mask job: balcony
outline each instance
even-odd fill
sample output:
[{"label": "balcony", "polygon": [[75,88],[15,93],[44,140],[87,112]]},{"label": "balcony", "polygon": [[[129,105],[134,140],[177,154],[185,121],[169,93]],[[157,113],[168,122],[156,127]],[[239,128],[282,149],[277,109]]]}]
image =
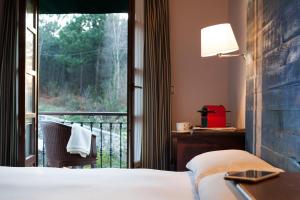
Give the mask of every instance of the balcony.
[{"label": "balcony", "polygon": [[[75,123],[90,130],[96,134],[97,160],[96,168],[127,168],[128,164],[127,153],[128,149],[127,134],[127,112],[40,112],[39,115],[39,123],[47,121],[53,121],[69,125],[71,125]],[[47,166],[47,160],[45,152],[46,151],[44,142],[43,141],[43,135],[42,130],[39,125],[38,145],[39,161],[39,166]]]}]

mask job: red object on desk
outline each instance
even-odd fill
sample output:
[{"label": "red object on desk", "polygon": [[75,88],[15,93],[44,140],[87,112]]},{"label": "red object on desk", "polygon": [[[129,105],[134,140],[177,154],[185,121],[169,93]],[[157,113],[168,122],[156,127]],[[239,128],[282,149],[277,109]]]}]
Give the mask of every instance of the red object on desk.
[{"label": "red object on desk", "polygon": [[226,127],[226,110],[224,106],[222,105],[204,105],[202,109],[202,110],[197,111],[201,113],[201,123],[202,127],[215,128],[221,128]]}]

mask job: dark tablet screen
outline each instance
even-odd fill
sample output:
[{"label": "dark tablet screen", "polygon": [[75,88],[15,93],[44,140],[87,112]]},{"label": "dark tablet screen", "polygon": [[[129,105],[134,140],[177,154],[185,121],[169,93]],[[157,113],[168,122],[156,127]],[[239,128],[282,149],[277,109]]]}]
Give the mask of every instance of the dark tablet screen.
[{"label": "dark tablet screen", "polygon": [[232,180],[245,181],[256,182],[264,180],[279,175],[279,172],[261,171],[252,170],[248,170],[248,171],[227,172],[224,178],[227,180]]},{"label": "dark tablet screen", "polygon": [[269,175],[275,173],[273,172],[263,171],[249,170],[248,171],[238,172],[228,172],[228,175],[231,176],[243,177],[248,178],[258,178]]}]

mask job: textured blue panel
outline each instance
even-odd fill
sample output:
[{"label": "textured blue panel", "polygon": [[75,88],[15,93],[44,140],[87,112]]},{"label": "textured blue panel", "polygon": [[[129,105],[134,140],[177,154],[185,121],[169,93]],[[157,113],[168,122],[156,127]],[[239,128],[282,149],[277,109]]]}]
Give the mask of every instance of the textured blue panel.
[{"label": "textured blue panel", "polygon": [[287,1],[286,5],[283,6],[281,11],[282,15],[282,28],[283,40],[286,41],[287,41],[293,37],[299,35],[300,31],[300,11],[299,13],[300,6],[300,2],[299,0],[295,1],[296,0],[292,1]]},{"label": "textured blue panel", "polygon": [[[300,110],[300,81],[298,81],[294,84],[287,85],[280,87],[274,88],[269,90],[265,90],[263,93],[263,105],[265,109],[274,110],[280,111],[280,110],[284,111],[285,110]],[[300,123],[297,118],[293,120],[295,120]]]},{"label": "textured blue panel", "polygon": [[[262,50],[263,54],[258,56],[262,56],[262,81],[258,88],[262,88],[262,106],[261,137],[262,146],[261,147],[261,155],[263,159],[277,166],[289,171],[300,171],[300,70],[300,0],[262,0],[263,15],[258,17],[262,18],[262,32],[263,36],[262,41],[258,46],[263,46]],[[251,76],[247,76],[246,119],[247,134],[246,138],[249,150],[251,147],[255,128],[253,122],[255,115],[254,99],[255,95],[254,90],[253,78],[255,74]],[[248,38],[248,49],[253,50],[253,41],[260,32],[253,33],[253,16],[251,14],[248,18],[248,33],[254,34]],[[253,6],[249,2],[248,12],[252,13]],[[248,71],[255,71],[252,68]]]},{"label": "textured blue panel", "polygon": [[246,150],[250,152],[254,152],[253,145],[253,131],[254,133],[253,128],[254,128],[253,125],[253,111],[246,111],[246,140],[245,147],[246,145]]}]

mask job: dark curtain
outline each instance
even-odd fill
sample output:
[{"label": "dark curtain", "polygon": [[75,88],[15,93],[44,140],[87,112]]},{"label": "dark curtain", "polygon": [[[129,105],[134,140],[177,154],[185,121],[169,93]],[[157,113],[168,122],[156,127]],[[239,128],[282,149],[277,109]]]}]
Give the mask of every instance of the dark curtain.
[{"label": "dark curtain", "polygon": [[142,141],[142,167],[146,168],[166,170],[169,169],[170,139],[170,84],[171,86],[170,78],[171,74],[170,69],[170,53],[169,30],[169,9],[168,0],[145,0],[145,33],[144,56],[144,95],[143,99],[144,111],[144,121]]},{"label": "dark curtain", "polygon": [[17,58],[17,17],[18,15],[17,0],[1,0],[0,5],[0,165],[5,166],[17,166],[17,160],[18,140],[17,127],[16,104],[16,80]]}]

